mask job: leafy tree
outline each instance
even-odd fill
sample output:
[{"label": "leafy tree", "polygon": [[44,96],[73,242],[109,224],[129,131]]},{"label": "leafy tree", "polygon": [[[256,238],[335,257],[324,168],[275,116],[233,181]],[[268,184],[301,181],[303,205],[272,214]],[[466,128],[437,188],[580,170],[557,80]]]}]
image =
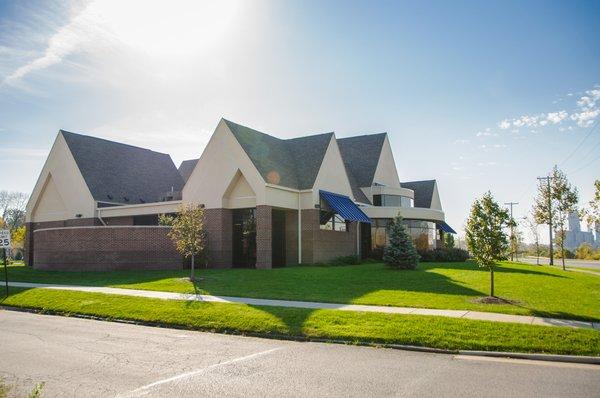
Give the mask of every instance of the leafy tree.
[{"label": "leafy tree", "polygon": [[191,257],[191,269],[190,280],[195,281],[195,255],[204,254],[205,248],[204,213],[204,207],[191,204],[180,206],[179,215],[173,221],[172,228],[169,235],[175,244],[178,251],[185,257]]},{"label": "leafy tree", "polygon": [[454,235],[449,233],[445,233],[444,236],[444,247],[448,249],[456,247],[455,246],[455,242]]},{"label": "leafy tree", "polygon": [[[551,221],[553,225],[556,236],[556,244],[560,245],[563,269],[565,269],[565,263],[564,259],[565,255],[564,243],[566,222],[569,214],[577,210],[578,192],[576,188],[571,185],[566,176],[557,166],[554,166],[550,178],[550,189],[548,190],[547,186],[540,185],[537,196],[535,198],[534,211],[536,221],[541,224],[547,224]],[[555,242],[550,242],[551,246]]]},{"label": "leafy tree", "polygon": [[557,242],[561,250],[562,266],[564,271],[566,269],[565,264],[565,253],[564,242],[566,235],[566,225],[569,214],[577,211],[577,204],[579,199],[577,188],[572,186],[565,175],[556,165],[553,170],[551,188],[552,186],[552,198],[555,203],[556,210],[556,217],[555,221]]},{"label": "leafy tree", "polygon": [[509,220],[508,211],[500,206],[494,199],[489,190],[481,199],[477,199],[473,204],[471,210],[470,215],[467,221],[466,234],[467,246],[471,254],[479,266],[483,268],[487,268],[490,272],[490,297],[494,297],[494,271],[497,261],[502,260],[508,248],[508,239],[504,229],[508,224]]},{"label": "leafy tree", "polygon": [[390,225],[389,244],[385,247],[383,257],[384,262],[390,266],[400,269],[414,269],[417,267],[419,260],[419,256],[412,241],[411,237],[406,230],[403,219],[399,213]]},{"label": "leafy tree", "polygon": [[158,217],[158,224],[161,226],[172,226],[175,220],[175,216],[174,216],[167,214],[160,214]]},{"label": "leafy tree", "polygon": [[537,260],[536,259],[536,264],[539,265],[540,249],[540,241],[539,226],[532,211],[530,215],[523,218],[524,223],[526,228],[529,232],[533,240],[533,243],[535,248],[535,252]]},{"label": "leafy tree", "polygon": [[598,228],[600,225],[600,180],[596,180],[594,183],[595,189],[594,196],[592,200],[588,202],[588,207],[584,208],[581,214],[590,228]]}]

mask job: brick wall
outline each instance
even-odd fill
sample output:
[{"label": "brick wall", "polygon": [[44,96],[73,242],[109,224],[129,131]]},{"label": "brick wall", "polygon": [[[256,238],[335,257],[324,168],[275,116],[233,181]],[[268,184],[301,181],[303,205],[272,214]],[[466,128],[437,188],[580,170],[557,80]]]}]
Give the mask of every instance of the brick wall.
[{"label": "brick wall", "polygon": [[256,211],[255,215],[256,219],[256,268],[268,269],[272,268],[272,206],[261,205],[256,207]]},{"label": "brick wall", "polygon": [[348,224],[348,230],[344,232],[336,231],[321,230],[319,220],[319,209],[307,209],[302,211],[302,262],[306,264],[327,262],[337,257],[357,254],[357,222],[352,222]]},{"label": "brick wall", "polygon": [[208,240],[208,252],[209,266],[216,268],[228,268],[232,267],[232,218],[233,212],[229,209],[219,209],[205,209],[205,228]]},{"label": "brick wall", "polygon": [[33,233],[33,267],[37,269],[52,270],[85,271],[175,269],[183,269],[183,261],[167,234],[170,228],[153,226],[108,227],[100,226],[98,227],[66,227],[46,229],[36,229]]}]

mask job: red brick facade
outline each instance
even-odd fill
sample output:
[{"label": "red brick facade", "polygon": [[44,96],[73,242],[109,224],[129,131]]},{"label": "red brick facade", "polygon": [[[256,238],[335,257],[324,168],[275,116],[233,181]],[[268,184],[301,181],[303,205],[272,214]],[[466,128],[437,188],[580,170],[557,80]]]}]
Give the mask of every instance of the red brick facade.
[{"label": "red brick facade", "polygon": [[256,211],[255,215],[256,219],[256,268],[268,269],[272,268],[272,207],[270,206],[261,205],[256,207]]},{"label": "red brick facade", "polygon": [[216,268],[230,268],[232,264],[232,210],[228,209],[205,209],[205,230],[207,234],[208,242],[208,259],[211,267]]},{"label": "red brick facade", "polygon": [[33,235],[34,240],[33,253],[33,267],[37,269],[79,271],[138,270],[163,269],[183,269],[183,262],[172,241],[167,235],[170,227],[150,226],[98,226],[96,227],[65,227],[34,230]]}]

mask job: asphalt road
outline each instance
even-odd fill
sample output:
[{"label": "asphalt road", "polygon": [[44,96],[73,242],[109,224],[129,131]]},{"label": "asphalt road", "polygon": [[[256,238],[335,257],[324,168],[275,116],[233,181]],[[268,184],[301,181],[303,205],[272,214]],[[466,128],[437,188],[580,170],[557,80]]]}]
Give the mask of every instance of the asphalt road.
[{"label": "asphalt road", "polygon": [[[600,272],[600,261],[587,260],[569,259],[565,259],[565,265],[568,267],[574,267],[593,268]],[[519,261],[531,264],[536,264],[536,257],[526,257],[524,258],[519,258],[518,262]],[[554,258],[554,265],[558,267],[562,267],[562,259],[558,258]],[[540,264],[546,265],[549,264],[549,258],[540,257]]]},{"label": "asphalt road", "polygon": [[15,394],[26,395],[38,382],[45,382],[41,397],[113,397],[205,396],[212,397],[356,396],[483,397],[561,397],[596,397],[600,388],[600,366],[468,357],[341,345],[282,341],[148,327],[63,317],[0,311],[0,375]]}]

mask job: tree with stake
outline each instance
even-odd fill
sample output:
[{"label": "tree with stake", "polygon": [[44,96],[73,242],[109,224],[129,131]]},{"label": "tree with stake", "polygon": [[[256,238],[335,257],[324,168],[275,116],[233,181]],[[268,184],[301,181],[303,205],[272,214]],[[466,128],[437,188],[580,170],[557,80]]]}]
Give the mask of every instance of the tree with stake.
[{"label": "tree with stake", "polygon": [[403,219],[399,213],[390,226],[389,244],[385,247],[383,257],[384,262],[390,266],[400,269],[415,269],[417,266],[419,261],[419,257],[411,238],[406,229],[403,222]]},{"label": "tree with stake", "polygon": [[594,196],[592,200],[588,202],[588,206],[582,210],[581,214],[582,218],[584,218],[590,229],[600,227],[600,180],[595,180],[594,185],[595,189]]},{"label": "tree with stake", "polygon": [[494,199],[491,193],[487,192],[481,199],[476,199],[472,206],[469,218],[467,222],[466,233],[467,246],[471,254],[479,266],[483,268],[487,268],[490,272],[490,297],[494,297],[494,271],[497,261],[504,259],[505,254],[508,248],[508,239],[504,229],[508,224],[509,218],[507,210],[502,208]]},{"label": "tree with stake", "polygon": [[169,236],[175,244],[178,251],[185,257],[191,257],[191,270],[190,279],[193,283],[195,279],[195,255],[204,254],[205,246],[204,217],[204,208],[196,205],[184,205],[180,207],[178,216],[174,218]]}]

